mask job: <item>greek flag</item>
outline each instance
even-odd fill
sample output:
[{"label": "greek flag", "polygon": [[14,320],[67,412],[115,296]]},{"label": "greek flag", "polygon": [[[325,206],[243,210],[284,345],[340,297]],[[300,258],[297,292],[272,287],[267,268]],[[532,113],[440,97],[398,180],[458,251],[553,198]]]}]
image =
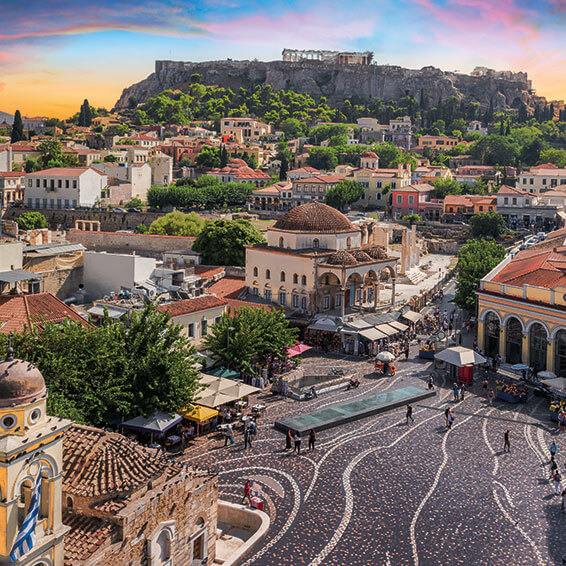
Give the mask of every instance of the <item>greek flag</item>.
[{"label": "greek flag", "polygon": [[36,539],[35,534],[36,525],[40,509],[41,493],[41,485],[42,479],[40,473],[37,478],[31,498],[28,512],[20,528],[10,554],[10,561],[15,562],[27,553],[33,548]]}]

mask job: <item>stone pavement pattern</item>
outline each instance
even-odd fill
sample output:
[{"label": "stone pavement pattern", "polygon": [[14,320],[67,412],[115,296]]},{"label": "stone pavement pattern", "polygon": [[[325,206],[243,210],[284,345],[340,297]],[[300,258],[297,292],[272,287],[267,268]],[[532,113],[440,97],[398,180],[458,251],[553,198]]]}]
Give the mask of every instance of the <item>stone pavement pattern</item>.
[{"label": "stone pavement pattern", "polygon": [[[285,437],[271,427],[274,419],[283,415],[295,415],[337,402],[407,385],[425,385],[427,364],[414,360],[399,363],[400,370],[394,379],[374,378],[371,364],[360,360],[307,358],[305,364],[352,367],[363,382],[359,390],[335,392],[308,402],[279,401],[269,404],[266,420],[262,421],[252,449],[244,452],[241,436],[234,448],[223,448],[221,442],[212,442],[199,447],[200,454],[190,453],[191,461],[219,468],[221,497],[236,502],[241,501],[246,477],[260,484],[272,524],[267,538],[247,561],[248,565],[467,564],[498,564],[531,565],[560,564],[566,555],[566,541],[560,535],[566,520],[560,509],[560,499],[548,484],[547,447],[553,433],[545,414],[546,401],[535,399],[526,406],[495,403],[492,408],[481,396],[469,391],[464,402],[453,403],[450,384],[441,384],[436,397],[414,405],[415,424],[406,425],[404,407],[318,433],[316,450],[307,452],[307,438],[303,438],[301,457],[285,452]],[[444,428],[444,408],[452,405],[457,419],[450,433]],[[502,454],[504,429],[511,429],[512,454]]]}]

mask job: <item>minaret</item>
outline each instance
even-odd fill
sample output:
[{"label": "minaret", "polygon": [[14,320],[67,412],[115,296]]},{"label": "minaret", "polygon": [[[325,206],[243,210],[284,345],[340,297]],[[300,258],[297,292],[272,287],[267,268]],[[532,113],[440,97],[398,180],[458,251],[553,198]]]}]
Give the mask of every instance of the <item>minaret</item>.
[{"label": "minaret", "polygon": [[[25,361],[14,359],[13,351],[10,346],[6,360],[0,363],[0,565],[9,564],[36,566],[63,566],[63,538],[68,529],[62,523],[62,478],[63,434],[70,425],[70,421],[48,416],[46,412],[47,393],[44,379],[38,368]],[[35,532],[36,541],[32,548],[15,562],[10,562],[9,556],[21,526],[28,512],[33,489],[39,474],[42,478],[39,511]]]}]

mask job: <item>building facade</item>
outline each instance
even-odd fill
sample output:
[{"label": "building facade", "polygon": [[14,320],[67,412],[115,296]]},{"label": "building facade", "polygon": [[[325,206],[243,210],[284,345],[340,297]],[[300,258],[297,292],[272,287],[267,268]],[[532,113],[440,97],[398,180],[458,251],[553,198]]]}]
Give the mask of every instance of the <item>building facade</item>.
[{"label": "building facade", "polygon": [[221,136],[229,136],[239,143],[250,141],[256,141],[265,136],[271,134],[271,125],[252,118],[238,117],[227,117],[221,119],[220,130]]},{"label": "building facade", "polygon": [[376,308],[381,304],[384,297],[380,292],[389,286],[391,298],[384,296],[387,304],[394,301],[397,260],[387,256],[383,247],[376,244],[372,229],[365,226],[361,228],[351,223],[344,215],[333,208],[319,202],[312,202],[290,209],[266,234],[267,244],[251,246],[246,249],[246,272],[245,281],[249,295],[268,304],[275,303],[287,309],[308,315],[327,311],[335,311],[342,316],[353,309]]},{"label": "building facade", "polygon": [[64,209],[82,207],[91,208],[101,201],[103,191],[107,185],[107,176],[89,168],[50,168],[25,175],[25,197],[28,208],[45,209]]},{"label": "building facade", "polygon": [[566,168],[560,168],[550,163],[538,165],[522,172],[518,176],[517,187],[530,193],[539,194],[559,187],[566,184]]},{"label": "building facade", "polygon": [[23,178],[25,174],[20,172],[13,172],[0,172],[0,209],[4,209],[16,202],[24,202],[24,187]]},{"label": "building facade", "polygon": [[566,230],[562,229],[551,234],[540,244],[506,259],[481,280],[478,296],[478,326],[477,331],[479,348],[489,356],[500,355],[504,362],[511,364],[523,363],[533,367],[536,371],[547,370],[566,378],[566,269]]}]

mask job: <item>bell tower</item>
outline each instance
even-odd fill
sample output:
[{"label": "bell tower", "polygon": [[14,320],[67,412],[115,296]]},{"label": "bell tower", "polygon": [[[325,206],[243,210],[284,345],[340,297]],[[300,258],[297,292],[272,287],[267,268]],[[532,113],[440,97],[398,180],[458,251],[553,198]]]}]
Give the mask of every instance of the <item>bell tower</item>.
[{"label": "bell tower", "polygon": [[[0,365],[0,565],[11,564],[30,566],[63,566],[63,538],[68,529],[62,522],[62,504],[63,434],[70,425],[70,421],[48,416],[46,412],[47,391],[43,377],[38,368],[31,364],[13,357],[13,352],[10,347],[7,357]],[[36,509],[35,529],[30,530],[34,540],[21,546],[16,562],[10,560],[10,556],[19,533],[24,532],[29,521],[24,522],[30,514],[30,510]],[[35,489],[39,482],[41,486],[39,492]]]}]

